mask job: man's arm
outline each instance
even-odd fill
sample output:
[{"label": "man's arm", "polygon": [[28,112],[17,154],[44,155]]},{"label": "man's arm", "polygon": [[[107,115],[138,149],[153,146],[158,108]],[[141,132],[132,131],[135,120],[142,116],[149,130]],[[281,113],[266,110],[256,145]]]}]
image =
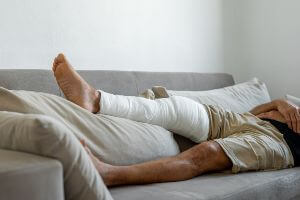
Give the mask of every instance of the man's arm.
[{"label": "man's arm", "polygon": [[263,119],[263,118],[268,119],[270,119],[278,121],[286,124],[287,123],[285,119],[282,114],[278,111],[273,110],[268,112],[267,112],[259,114],[258,116],[257,114],[257,117]]},{"label": "man's arm", "polygon": [[272,100],[274,101],[257,106],[251,110],[249,112],[256,116],[262,113],[264,113],[274,110],[279,110],[277,109],[278,107],[278,100]]},{"label": "man's arm", "polygon": [[278,111],[284,118],[290,129],[291,129],[295,132],[300,133],[300,110],[299,106],[296,105],[289,101],[281,99],[279,99],[272,101],[272,102],[260,105],[252,109],[250,112],[251,113],[259,117],[260,114],[265,113],[272,111]]}]

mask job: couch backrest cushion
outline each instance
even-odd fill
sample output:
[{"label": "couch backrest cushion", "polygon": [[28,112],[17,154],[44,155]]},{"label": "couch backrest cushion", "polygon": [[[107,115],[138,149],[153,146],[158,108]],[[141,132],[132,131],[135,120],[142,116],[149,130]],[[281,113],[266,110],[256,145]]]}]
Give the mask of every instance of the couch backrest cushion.
[{"label": "couch backrest cushion", "polygon": [[28,70],[12,69],[14,70],[8,69],[3,69],[5,70],[0,70],[0,86],[4,87],[11,90],[28,90],[33,91],[44,92],[53,94],[60,95],[60,92],[53,75],[52,71],[48,70]]},{"label": "couch backrest cushion", "polygon": [[[173,72],[143,72],[121,71],[90,70],[89,70],[79,70],[78,72],[93,86],[97,89],[101,89],[110,93],[126,95],[137,95],[145,90],[155,85],[160,85],[172,90],[187,90],[191,91],[202,90],[208,90],[233,85],[234,81],[232,75],[221,73],[207,73]],[[19,90],[26,90],[44,92],[54,94],[61,96],[61,94],[54,78],[51,70],[46,70],[28,69],[24,70],[16,69],[12,70],[6,69],[4,70],[0,70],[0,86],[10,89]]]}]

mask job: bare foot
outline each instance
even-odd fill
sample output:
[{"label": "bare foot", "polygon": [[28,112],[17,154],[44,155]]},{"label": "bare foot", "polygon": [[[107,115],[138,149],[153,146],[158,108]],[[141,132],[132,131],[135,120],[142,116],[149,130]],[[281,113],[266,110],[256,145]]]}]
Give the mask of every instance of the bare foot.
[{"label": "bare foot", "polygon": [[107,186],[112,186],[113,184],[114,186],[112,177],[114,170],[115,167],[111,165],[105,163],[101,161],[95,156],[93,155],[91,151],[87,146],[84,140],[80,140],[80,142],[83,146],[88,154],[94,165],[101,176],[104,182]]},{"label": "bare foot", "polygon": [[55,58],[52,69],[57,82],[60,88],[63,92],[66,98],[70,101],[80,106],[81,107],[86,109],[93,113],[99,112],[100,108],[99,104],[100,100],[100,96],[99,92],[92,87],[79,75],[69,63],[63,54],[60,54]]}]

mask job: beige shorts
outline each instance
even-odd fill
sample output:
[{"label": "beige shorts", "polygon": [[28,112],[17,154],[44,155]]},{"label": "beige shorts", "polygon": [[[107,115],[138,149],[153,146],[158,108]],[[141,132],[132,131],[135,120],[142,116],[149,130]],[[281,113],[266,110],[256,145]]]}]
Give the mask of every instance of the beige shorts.
[{"label": "beige shorts", "polygon": [[261,120],[250,113],[239,114],[225,110],[216,106],[212,106],[206,105],[207,110],[210,118],[210,127],[209,140],[214,140],[221,146],[228,157],[229,157],[233,164],[232,171],[234,173],[252,170],[272,170],[293,167],[294,161],[292,154],[282,135],[273,125],[268,122]]}]

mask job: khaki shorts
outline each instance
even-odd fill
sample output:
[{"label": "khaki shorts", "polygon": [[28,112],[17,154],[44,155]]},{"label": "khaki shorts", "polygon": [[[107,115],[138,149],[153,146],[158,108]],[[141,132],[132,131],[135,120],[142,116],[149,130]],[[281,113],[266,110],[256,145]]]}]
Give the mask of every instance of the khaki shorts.
[{"label": "khaki shorts", "polygon": [[232,172],[235,173],[243,171],[256,170],[272,170],[293,167],[294,161],[292,154],[282,135],[273,125],[268,122],[261,120],[250,113],[239,114],[225,110],[216,106],[205,105],[209,114],[210,122],[210,127],[209,140],[213,140],[219,144],[233,163]]}]

